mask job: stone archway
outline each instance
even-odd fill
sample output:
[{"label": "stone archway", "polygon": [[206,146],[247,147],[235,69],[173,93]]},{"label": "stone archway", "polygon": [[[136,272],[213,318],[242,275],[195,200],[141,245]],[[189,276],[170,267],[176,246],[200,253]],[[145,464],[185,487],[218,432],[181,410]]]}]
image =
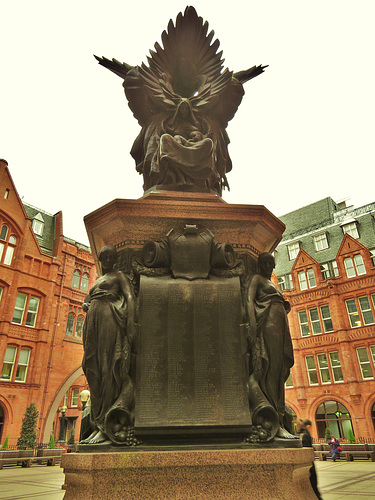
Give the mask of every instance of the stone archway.
[{"label": "stone archway", "polygon": [[60,387],[53,400],[51,404],[45,421],[44,430],[41,442],[46,443],[49,441],[51,432],[52,432],[53,422],[60,402],[69,388],[83,373],[82,367],[79,366],[66,378],[64,382]]}]

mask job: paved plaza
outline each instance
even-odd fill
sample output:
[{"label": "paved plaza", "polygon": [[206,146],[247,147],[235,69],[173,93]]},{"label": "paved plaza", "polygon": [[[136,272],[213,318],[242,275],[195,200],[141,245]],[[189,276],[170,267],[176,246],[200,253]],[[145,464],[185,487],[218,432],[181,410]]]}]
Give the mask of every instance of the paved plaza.
[{"label": "paved plaza", "polygon": [[[315,462],[317,468],[319,487],[324,500],[375,500],[375,462],[357,460],[353,462],[339,461],[335,463],[330,461],[324,462]],[[0,473],[0,500],[62,500],[65,492],[61,490],[64,479],[63,470],[58,466],[50,467],[34,464],[31,468],[25,469],[18,467],[5,467]]]}]

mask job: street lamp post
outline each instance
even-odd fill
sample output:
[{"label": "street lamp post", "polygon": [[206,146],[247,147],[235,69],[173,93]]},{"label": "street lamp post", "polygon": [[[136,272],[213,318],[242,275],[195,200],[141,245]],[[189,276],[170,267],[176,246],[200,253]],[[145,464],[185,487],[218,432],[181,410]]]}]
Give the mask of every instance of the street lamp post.
[{"label": "street lamp post", "polygon": [[86,389],[81,392],[79,396],[82,403],[81,429],[80,430],[80,441],[85,437],[86,431],[90,429],[89,417],[90,413],[90,406],[86,406],[89,402],[90,398],[90,391]]},{"label": "street lamp post", "polygon": [[65,442],[66,432],[66,421],[65,414],[67,410],[67,406],[65,405],[61,407],[59,407],[59,411],[60,411],[62,415],[60,418],[60,427],[59,436],[58,440],[64,442]]}]

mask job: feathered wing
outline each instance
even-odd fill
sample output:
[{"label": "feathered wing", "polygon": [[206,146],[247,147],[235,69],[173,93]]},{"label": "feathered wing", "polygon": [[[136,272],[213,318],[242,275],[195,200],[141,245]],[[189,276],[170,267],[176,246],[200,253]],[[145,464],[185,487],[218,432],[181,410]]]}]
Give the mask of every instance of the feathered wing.
[{"label": "feathered wing", "polygon": [[137,79],[134,70],[129,72],[124,85],[130,108],[141,125],[147,119],[143,102],[146,97],[148,104],[149,113],[170,112],[174,110],[181,97],[190,99],[195,111],[203,113],[213,105],[218,95],[222,94],[232,80],[232,73],[227,69],[223,72],[223,65],[222,52],[218,52],[219,43],[217,39],[212,42],[214,35],[214,31],[208,32],[208,23],[203,21],[197,14],[193,7],[187,7],[184,14],[178,13],[175,25],[171,19],[166,30],[161,34],[162,46],[157,43],[147,59],[148,65],[144,64],[137,68]]},{"label": "feathered wing", "polygon": [[140,66],[131,66],[125,63],[95,56],[100,64],[124,79],[124,87],[129,106],[141,126],[145,125],[153,114],[173,112],[181,98],[189,98],[196,113],[209,114],[224,128],[236,112],[244,94],[242,84],[261,73],[264,67],[258,66],[234,74],[227,69],[223,70],[222,51],[218,52],[220,41],[214,38],[214,31],[208,32],[208,22],[199,17],[192,6],[186,8],[184,14],[178,13],[175,25],[171,19],[161,37],[162,45],[155,43],[155,50],[150,50],[150,54],[147,58],[148,66],[144,63]]},{"label": "feathered wing", "polygon": [[125,79],[127,74],[129,70],[133,68],[132,66],[126,63],[122,63],[115,59],[110,60],[104,57],[101,58],[95,55],[93,56],[96,58],[100,65],[101,65],[108,69],[120,77],[124,79]]}]

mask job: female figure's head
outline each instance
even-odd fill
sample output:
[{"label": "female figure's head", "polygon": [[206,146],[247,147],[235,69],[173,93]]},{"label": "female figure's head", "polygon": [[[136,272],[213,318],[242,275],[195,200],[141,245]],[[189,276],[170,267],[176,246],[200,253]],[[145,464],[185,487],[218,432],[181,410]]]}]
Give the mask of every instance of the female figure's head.
[{"label": "female figure's head", "polygon": [[117,252],[114,246],[110,245],[108,246],[104,246],[100,251],[98,255],[99,263],[100,261],[103,273],[104,275],[108,272],[112,271],[115,264],[117,260]]},{"label": "female figure's head", "polygon": [[269,279],[270,279],[274,268],[275,268],[275,260],[272,254],[267,252],[266,252],[259,255],[258,261],[259,273],[263,276]]}]

